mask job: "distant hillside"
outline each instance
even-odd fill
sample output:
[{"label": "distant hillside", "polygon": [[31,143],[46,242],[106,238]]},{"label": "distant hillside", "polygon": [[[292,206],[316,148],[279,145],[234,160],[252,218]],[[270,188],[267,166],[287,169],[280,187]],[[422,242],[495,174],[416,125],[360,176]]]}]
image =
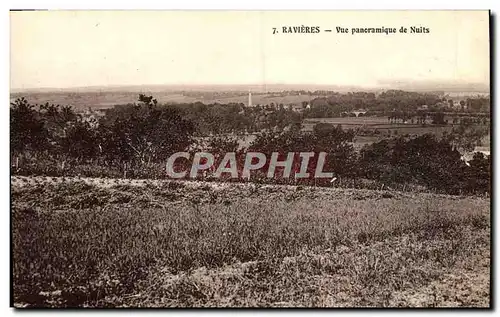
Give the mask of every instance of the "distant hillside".
[{"label": "distant hillside", "polygon": [[242,103],[247,104],[247,92],[252,91],[252,104],[268,104],[272,103],[279,104],[300,103],[304,101],[309,101],[317,96],[306,94],[298,94],[292,95],[286,94],[278,95],[274,93],[285,91],[334,91],[343,93],[353,91],[360,91],[379,92],[383,90],[396,89],[409,91],[430,92],[438,91],[442,94],[447,94],[451,96],[457,96],[483,94],[489,93],[488,87],[479,85],[463,85],[449,84],[433,85],[415,82],[414,84],[400,83],[383,83],[384,88],[365,88],[357,86],[352,86],[283,84],[261,85],[162,85],[91,87],[56,89],[11,90],[11,100],[20,97],[25,97],[31,103],[36,104],[51,103],[63,105],[70,105],[79,110],[90,108],[99,109],[112,107],[113,105],[133,103],[137,101],[137,97],[139,93],[152,94],[161,103],[191,103],[199,101],[205,103]]}]

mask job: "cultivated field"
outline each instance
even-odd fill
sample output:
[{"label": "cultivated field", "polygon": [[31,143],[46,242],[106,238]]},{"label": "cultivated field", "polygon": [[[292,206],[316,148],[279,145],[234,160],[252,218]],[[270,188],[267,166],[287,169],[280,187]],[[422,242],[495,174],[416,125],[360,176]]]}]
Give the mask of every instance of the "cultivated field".
[{"label": "cultivated field", "polygon": [[218,184],[143,180],[87,179],[40,177],[12,177],[13,291],[15,306],[165,307],[258,306],[268,307],[313,306],[320,307],[407,306],[418,307],[452,306],[489,307],[490,267],[490,198],[310,187],[260,186],[253,184]]}]

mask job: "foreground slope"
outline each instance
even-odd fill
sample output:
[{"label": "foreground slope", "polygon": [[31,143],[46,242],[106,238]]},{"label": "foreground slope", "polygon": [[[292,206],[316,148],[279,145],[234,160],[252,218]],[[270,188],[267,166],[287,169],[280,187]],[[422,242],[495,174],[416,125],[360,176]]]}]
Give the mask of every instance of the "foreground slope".
[{"label": "foreground slope", "polygon": [[16,306],[72,306],[174,307],[185,306],[266,306],[286,307],[295,306],[337,307],[368,306],[454,306],[489,307],[490,257],[490,198],[326,188],[159,181],[12,177],[12,193],[13,292]]}]

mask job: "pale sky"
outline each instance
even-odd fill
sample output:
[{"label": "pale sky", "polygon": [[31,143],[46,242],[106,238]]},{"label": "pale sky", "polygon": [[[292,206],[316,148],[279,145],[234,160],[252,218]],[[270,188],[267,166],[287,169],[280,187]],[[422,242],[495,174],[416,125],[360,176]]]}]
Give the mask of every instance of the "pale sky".
[{"label": "pale sky", "polygon": [[[489,17],[486,11],[246,11],[38,11],[34,12],[11,12],[11,89],[58,88],[114,85],[211,84],[313,84],[375,86],[382,82],[405,81],[434,81],[489,84]],[[336,26],[351,28],[360,27],[380,27],[393,28],[421,26],[431,29],[429,34],[336,34]],[[322,32],[315,34],[282,34],[282,26],[318,26]],[[280,33],[272,35],[274,26]]]}]

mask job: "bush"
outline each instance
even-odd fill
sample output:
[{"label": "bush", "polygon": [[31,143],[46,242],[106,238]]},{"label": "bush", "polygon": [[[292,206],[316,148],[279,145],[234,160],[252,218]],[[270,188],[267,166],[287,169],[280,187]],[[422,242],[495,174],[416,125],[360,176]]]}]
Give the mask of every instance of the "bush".
[{"label": "bush", "polygon": [[439,140],[433,135],[428,134],[413,138],[400,137],[392,140],[385,140],[366,146],[361,150],[359,166],[360,176],[370,179],[377,179],[389,184],[414,184],[421,185],[438,192],[454,194],[472,193],[478,191],[487,191],[490,177],[487,161],[479,156],[470,168],[461,159],[461,154],[444,139]]}]

